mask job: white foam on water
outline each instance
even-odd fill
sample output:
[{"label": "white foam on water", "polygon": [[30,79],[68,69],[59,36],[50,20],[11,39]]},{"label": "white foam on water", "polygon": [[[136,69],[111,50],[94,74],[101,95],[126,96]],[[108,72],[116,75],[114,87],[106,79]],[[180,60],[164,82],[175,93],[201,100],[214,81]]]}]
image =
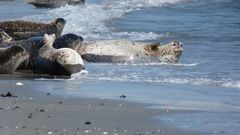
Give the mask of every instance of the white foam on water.
[{"label": "white foam on water", "polygon": [[222,86],[227,87],[233,88],[237,88],[240,89],[240,80],[236,80],[238,81],[232,81],[223,83]]},{"label": "white foam on water", "polygon": [[136,75],[132,76],[128,74],[126,75],[118,75],[118,76],[114,74],[115,75],[109,76],[99,76],[98,79],[101,80],[116,81],[120,81],[137,82],[141,82],[158,83],[162,83],[179,84],[184,84],[199,85],[212,86],[216,86],[232,88],[240,89],[240,81],[220,80],[215,80],[207,78],[199,78],[195,79],[191,78],[153,78],[143,77],[140,75]]},{"label": "white foam on water", "polygon": [[194,67],[199,65],[199,63],[164,63],[154,62],[152,63],[91,63],[93,64],[101,66],[104,65],[118,65],[133,66],[160,66],[164,65],[171,66],[188,67]]},{"label": "white foam on water", "polygon": [[101,3],[97,4],[93,3],[86,3],[85,5],[71,6],[67,6],[49,10],[45,13],[36,15],[28,16],[21,19],[44,22],[51,21],[56,18],[61,17],[67,20],[67,23],[64,29],[64,33],[73,33],[81,35],[86,39],[89,40],[112,39],[117,39],[121,38],[135,40],[154,40],[169,36],[169,33],[157,34],[150,31],[148,32],[122,32],[117,31],[109,26],[107,22],[115,18],[120,18],[126,13],[142,9],[143,8],[155,7],[159,7],[180,2],[185,0],[130,0],[118,1],[113,0],[109,1],[105,1]]}]

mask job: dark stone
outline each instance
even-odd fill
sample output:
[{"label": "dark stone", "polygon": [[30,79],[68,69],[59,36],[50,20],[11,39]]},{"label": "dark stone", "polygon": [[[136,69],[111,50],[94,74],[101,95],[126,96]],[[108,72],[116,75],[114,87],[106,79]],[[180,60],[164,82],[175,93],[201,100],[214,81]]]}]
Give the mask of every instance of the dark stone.
[{"label": "dark stone", "polygon": [[50,93],[46,93],[47,96],[48,94],[48,96],[52,94]]},{"label": "dark stone", "polygon": [[6,94],[1,94],[0,96],[3,97],[17,97],[17,96],[9,92]]},{"label": "dark stone", "polygon": [[121,95],[121,96],[119,97],[123,99],[127,97],[125,95]]},{"label": "dark stone", "polygon": [[63,102],[61,101],[57,102],[60,104],[63,104]]},{"label": "dark stone", "polygon": [[87,121],[86,123],[85,121],[85,125],[91,125],[91,122]]},{"label": "dark stone", "polygon": [[38,110],[41,112],[45,112],[45,110],[43,109]]},{"label": "dark stone", "polygon": [[12,110],[15,110],[21,108],[19,106],[15,106]]},{"label": "dark stone", "polygon": [[31,112],[28,116],[29,119],[31,119],[33,114]]},{"label": "dark stone", "polygon": [[28,128],[26,126],[22,126],[23,129]]}]

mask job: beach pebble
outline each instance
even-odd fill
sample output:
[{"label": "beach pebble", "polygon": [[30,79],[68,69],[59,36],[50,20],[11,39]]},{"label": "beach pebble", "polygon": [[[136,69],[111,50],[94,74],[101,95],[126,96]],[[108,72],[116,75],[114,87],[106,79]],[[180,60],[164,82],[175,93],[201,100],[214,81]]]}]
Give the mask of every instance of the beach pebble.
[{"label": "beach pebble", "polygon": [[170,109],[166,109],[165,112],[169,113],[170,111]]},{"label": "beach pebble", "polygon": [[28,116],[29,119],[31,119],[33,114],[31,112]]},{"label": "beach pebble", "polygon": [[92,122],[89,121],[85,122],[85,125],[91,125],[91,123]]},{"label": "beach pebble", "polygon": [[20,82],[17,82],[16,85],[19,86],[23,86],[24,84]]},{"label": "beach pebble", "polygon": [[127,97],[125,95],[121,95],[120,98],[125,99]]},{"label": "beach pebble", "polygon": [[15,106],[12,110],[15,110],[21,108],[19,106]]},{"label": "beach pebble", "polygon": [[108,135],[110,133],[106,132],[101,133],[104,135]]},{"label": "beach pebble", "polygon": [[23,129],[28,127],[26,127],[26,126],[22,126]]},{"label": "beach pebble", "polygon": [[41,112],[45,112],[45,110],[43,109],[38,110]]},{"label": "beach pebble", "polygon": [[48,92],[48,93],[45,94],[48,95],[48,96],[52,94]]},{"label": "beach pebble", "polygon": [[1,94],[0,96],[3,97],[17,97],[17,96],[9,92],[6,94]]},{"label": "beach pebble", "polygon": [[29,100],[33,100],[33,97],[30,97]]},{"label": "beach pebble", "polygon": [[51,135],[52,135],[52,131],[48,131],[48,134]]}]

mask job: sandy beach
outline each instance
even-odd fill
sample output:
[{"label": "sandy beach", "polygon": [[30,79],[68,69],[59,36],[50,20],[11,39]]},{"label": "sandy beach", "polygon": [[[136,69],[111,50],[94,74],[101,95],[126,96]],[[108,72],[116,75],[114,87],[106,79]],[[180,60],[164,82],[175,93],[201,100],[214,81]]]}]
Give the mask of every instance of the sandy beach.
[{"label": "sandy beach", "polygon": [[[158,109],[146,109],[143,105],[124,101],[124,99],[114,100],[109,100],[103,99],[64,97],[55,95],[49,92],[45,93],[41,93],[31,90],[27,84],[21,85],[21,83],[16,85],[16,80],[2,83],[1,81],[0,114],[0,134],[7,135],[42,135],[46,134],[63,135],[78,135],[83,134],[98,135],[102,134],[121,135],[156,135],[198,135],[199,133],[181,130],[173,127],[162,124],[153,119],[153,117],[158,116],[166,115],[174,113],[182,113],[184,112],[170,110]],[[9,92],[12,94],[7,94]]]}]

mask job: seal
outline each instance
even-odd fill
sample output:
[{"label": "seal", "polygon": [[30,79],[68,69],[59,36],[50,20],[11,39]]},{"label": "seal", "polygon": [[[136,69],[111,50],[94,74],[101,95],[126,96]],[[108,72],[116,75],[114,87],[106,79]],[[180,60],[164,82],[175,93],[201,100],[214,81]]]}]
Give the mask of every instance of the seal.
[{"label": "seal", "polygon": [[12,41],[12,37],[7,34],[3,29],[0,29],[0,43],[8,43]]},{"label": "seal", "polygon": [[53,8],[54,8],[67,5],[71,5],[84,4],[85,2],[85,0],[26,0],[26,3],[31,4],[37,7]]},{"label": "seal", "polygon": [[1,46],[0,51],[0,74],[11,74],[16,71],[17,68],[24,62],[28,59],[29,55],[28,53],[23,47],[19,46],[9,46],[11,47],[2,48]]},{"label": "seal", "polygon": [[12,21],[6,21],[0,22],[0,29],[2,29],[7,33],[15,40],[24,40],[34,36],[42,36],[46,33],[51,34],[55,34],[57,37],[58,38],[61,36],[63,29],[66,23],[66,20],[62,18],[57,18],[56,20],[50,23],[42,23],[27,21],[20,20]]},{"label": "seal", "polygon": [[88,61],[89,62],[101,62],[122,63],[150,63],[154,62],[173,63],[177,63],[179,60],[183,51],[183,47],[181,43],[177,41],[173,41],[169,43],[164,45],[160,45],[160,43],[149,44],[142,42],[138,42],[127,40],[105,40],[101,41],[97,41],[92,43],[85,44],[79,52],[84,60]]},{"label": "seal", "polygon": [[69,48],[65,48],[55,49],[53,46],[54,41],[56,37],[55,38],[55,34],[50,35],[46,34],[44,34],[44,39],[43,37],[44,44],[45,45],[40,48],[38,56],[36,60],[36,66],[34,70],[34,73],[39,74],[47,74],[59,76],[71,76],[71,74],[79,72],[84,69],[85,69],[83,61],[80,55],[74,50]]},{"label": "seal", "polygon": [[80,45],[81,47],[83,43],[83,39],[82,37],[75,34],[69,33],[67,34],[65,34],[60,37],[61,38],[56,39],[53,45],[53,47],[57,49],[62,48],[70,48],[76,51],[78,50],[79,47],[80,49]]},{"label": "seal", "polygon": [[[43,36],[35,36],[37,37],[32,37],[26,40],[13,41],[9,42],[1,43],[0,41],[0,47],[7,47],[11,46],[16,45],[22,46],[24,48],[28,51],[30,55],[29,57],[27,66],[20,66],[20,69],[27,70],[33,70],[35,67],[36,57],[37,59],[39,49],[44,45]],[[70,34],[65,34],[63,35],[59,38],[54,41],[53,47],[58,49],[61,48],[70,48],[76,50],[82,45],[83,39],[82,37],[74,34],[68,33]],[[4,30],[3,33],[5,33]]]}]

